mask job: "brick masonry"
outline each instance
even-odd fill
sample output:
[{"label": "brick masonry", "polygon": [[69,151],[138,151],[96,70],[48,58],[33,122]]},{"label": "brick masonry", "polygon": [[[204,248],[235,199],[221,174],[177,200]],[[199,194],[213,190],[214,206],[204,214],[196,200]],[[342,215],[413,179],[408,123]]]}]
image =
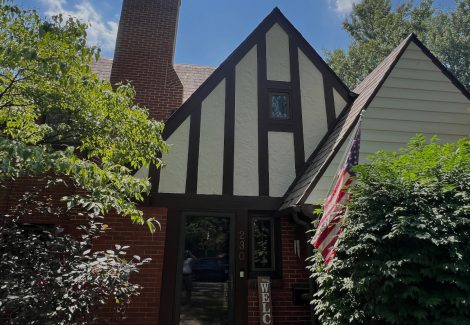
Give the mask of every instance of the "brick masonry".
[{"label": "brick masonry", "polygon": [[166,120],[182,104],[183,96],[183,86],[173,66],[174,53],[180,0],[124,0],[122,10],[111,76],[111,84],[130,81],[136,90],[136,102],[148,108],[151,117],[158,120]]},{"label": "brick masonry", "polygon": [[[133,274],[132,282],[140,284],[142,288],[139,296],[135,297],[126,309],[125,319],[113,313],[111,308],[104,306],[100,307],[97,314],[99,318],[99,324],[123,325],[127,324],[140,325],[156,325],[158,319],[160,304],[160,295],[162,280],[163,259],[166,235],[167,215],[167,208],[151,207],[141,207],[146,218],[153,217],[160,222],[161,229],[152,235],[147,227],[132,223],[128,218],[111,213],[102,221],[109,226],[108,232],[94,243],[94,249],[99,250],[113,249],[115,244],[126,245],[130,246],[127,257],[138,255],[142,258],[152,258],[151,262],[141,267],[138,274]],[[38,188],[44,188],[46,181],[43,177],[19,178],[8,185],[8,191],[0,190],[0,212],[5,213],[11,207],[17,204],[18,200],[24,193],[34,191]],[[23,222],[38,224],[54,224],[64,228],[65,233],[77,234],[76,228],[85,219],[69,212],[64,218],[46,217],[35,216],[28,220],[22,219]],[[71,188],[61,185],[52,188],[42,194],[57,200],[56,204],[60,204],[58,199],[73,192]],[[0,316],[0,324],[6,318]]]},{"label": "brick masonry", "polygon": [[[305,262],[306,256],[306,251],[305,244],[301,242],[300,246],[301,250],[300,258],[294,253],[295,225],[289,221],[287,217],[283,217],[280,224],[281,230],[282,269],[282,280],[278,282],[273,281],[272,288],[272,298],[273,320],[273,324],[291,325],[310,324],[310,310],[308,306],[294,306],[292,300],[292,285],[299,283],[305,283],[309,277]],[[250,287],[248,295],[248,325],[259,325],[260,321],[258,294],[257,287]]]}]

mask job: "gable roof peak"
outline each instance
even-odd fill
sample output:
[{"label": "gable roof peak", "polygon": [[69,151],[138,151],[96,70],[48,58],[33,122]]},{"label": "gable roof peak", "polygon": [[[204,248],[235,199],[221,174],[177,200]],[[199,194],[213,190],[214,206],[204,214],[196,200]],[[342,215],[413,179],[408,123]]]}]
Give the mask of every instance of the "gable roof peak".
[{"label": "gable roof peak", "polygon": [[304,204],[306,200],[353,129],[359,119],[362,112],[366,110],[408,47],[411,42],[417,45],[423,52],[460,91],[470,100],[470,94],[468,91],[430,51],[419,39],[415,33],[410,33],[358,86],[354,90],[358,95],[351,106],[343,112],[337,120],[336,124],[320,143],[317,148],[308,159],[304,167],[304,171],[296,178],[289,188],[284,197],[283,203],[280,209],[281,211],[289,208],[293,206]]}]

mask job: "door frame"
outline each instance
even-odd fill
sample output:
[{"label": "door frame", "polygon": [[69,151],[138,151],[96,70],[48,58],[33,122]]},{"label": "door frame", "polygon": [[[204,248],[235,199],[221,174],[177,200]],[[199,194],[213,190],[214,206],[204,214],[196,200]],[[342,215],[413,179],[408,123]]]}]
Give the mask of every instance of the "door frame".
[{"label": "door frame", "polygon": [[[248,306],[246,300],[248,292],[248,284],[246,276],[247,264],[246,259],[248,255],[248,245],[240,245],[239,240],[240,234],[247,234],[247,211],[244,209],[226,209],[222,210],[194,208],[195,209],[181,209],[169,208],[167,216],[167,224],[162,275],[162,283],[160,295],[159,317],[158,324],[178,324],[179,318],[179,303],[177,291],[181,288],[179,281],[178,275],[182,270],[182,263],[180,263],[183,256],[185,235],[185,230],[186,216],[200,215],[201,216],[230,217],[230,274],[232,278],[232,288],[230,306],[231,319],[229,324],[240,325],[246,324],[248,317]],[[241,278],[238,276],[241,270],[245,273],[245,277]]]},{"label": "door frame", "polygon": [[236,307],[234,303],[235,299],[235,272],[235,239],[234,241],[235,233],[235,214],[227,212],[190,211],[186,211],[182,213],[179,239],[178,256],[176,268],[176,276],[175,291],[173,316],[174,315],[172,324],[177,325],[179,322],[181,297],[180,293],[182,284],[181,281],[182,266],[186,236],[186,227],[187,217],[205,217],[228,218],[229,222],[229,285],[231,286],[230,295],[228,299],[228,305],[229,325],[233,325],[235,312]]}]

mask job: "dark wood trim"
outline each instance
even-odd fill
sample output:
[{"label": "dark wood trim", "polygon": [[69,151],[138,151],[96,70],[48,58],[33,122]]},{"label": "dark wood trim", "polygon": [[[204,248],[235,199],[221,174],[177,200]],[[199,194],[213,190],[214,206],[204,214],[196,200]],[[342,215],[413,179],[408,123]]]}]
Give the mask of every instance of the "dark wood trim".
[{"label": "dark wood trim", "polygon": [[267,75],[266,48],[266,37],[261,37],[258,43],[257,60],[258,84],[258,162],[259,184],[259,196],[269,196],[269,163],[268,140],[268,129],[267,125],[268,115],[268,98]]},{"label": "dark wood trim", "polygon": [[267,80],[266,83],[268,89],[277,91],[284,92],[284,90],[291,90],[291,82],[279,81]]},{"label": "dark wood trim", "polygon": [[[160,180],[160,173],[161,167],[159,168],[156,167],[155,164],[151,164],[149,167],[149,175],[151,186],[151,193],[154,192],[158,192]],[[163,155],[159,154],[159,158],[161,158],[161,156]],[[147,198],[147,202],[148,200],[150,198]]]},{"label": "dark wood trim", "polygon": [[334,128],[336,119],[335,107],[333,91],[333,87],[328,83],[326,79],[323,79],[324,96],[325,102],[326,114],[327,120],[328,130],[332,130]]},{"label": "dark wood trim", "polygon": [[162,285],[160,301],[160,311],[158,324],[172,324],[175,317],[174,312],[174,305],[176,298],[176,288],[177,274],[176,270],[178,265],[178,261],[179,257],[177,253],[179,249],[179,245],[181,229],[181,224],[180,220],[181,216],[181,211],[172,209],[168,210],[167,219],[167,227],[165,241],[165,247],[163,268],[162,277]]},{"label": "dark wood trim", "polygon": [[[265,55],[266,47],[266,41],[265,34],[275,23],[279,24],[288,34],[293,43],[304,52],[323,74],[323,78],[328,80],[348,103],[350,103],[352,94],[349,90],[308,43],[299,32],[286,18],[276,7],[257,27],[189,98],[166,122],[166,127],[162,135],[165,141],[194,111],[200,110],[201,103],[214,88],[233,70],[235,66],[254,46],[258,44],[258,56],[262,64],[258,65],[261,73],[259,77],[259,100],[263,102],[261,106],[259,116],[266,116],[266,93],[266,89],[272,86],[282,89],[296,86],[285,82],[271,81],[266,81],[266,59]],[[264,124],[265,119],[260,119],[259,140],[259,159],[260,195],[269,195],[269,186],[267,142],[267,128]],[[193,177],[198,177],[192,173],[187,180],[189,184],[188,189],[196,191],[197,184],[191,183]],[[296,171],[299,170],[301,150],[296,150]],[[227,184],[224,188],[224,194],[229,189],[228,175],[224,175]],[[296,131],[295,140],[296,146],[301,142]],[[193,166],[187,170],[194,169],[194,161],[189,160],[188,165]]]},{"label": "dark wood trim", "polygon": [[224,137],[224,151],[223,174],[223,195],[233,195],[234,169],[234,148],[235,126],[235,69],[231,69],[233,70],[227,75],[226,80],[225,114]]},{"label": "dark wood trim", "polygon": [[201,104],[199,104],[197,108],[193,111],[191,115],[189,135],[189,141],[188,154],[187,165],[186,188],[186,193],[197,193],[198,164],[199,153],[200,135],[201,113]]},{"label": "dark wood trim", "polygon": [[267,122],[267,131],[282,132],[289,132],[294,133],[295,124],[291,121],[281,121],[271,120]]},{"label": "dark wood trim", "polygon": [[290,67],[292,89],[291,94],[292,117],[294,124],[293,128],[294,136],[295,164],[296,176],[300,173],[305,163],[304,139],[303,132],[302,110],[301,97],[300,72],[299,71],[298,48],[296,43],[290,36],[289,39]]},{"label": "dark wood trim", "polygon": [[277,7],[255,28],[255,29],[209,77],[166,122],[166,127],[162,137],[166,140],[186,118],[194,108],[194,104],[202,101],[225,77],[229,69],[234,67],[248,52],[254,46],[264,39],[265,43],[265,34],[275,23],[279,23],[289,36],[293,38],[299,48],[313,61],[316,66],[322,73],[324,78],[329,78],[330,82],[346,101],[350,102],[353,95],[354,95],[305,39],[301,34],[288,20]]},{"label": "dark wood trim", "polygon": [[201,85],[183,104],[179,109],[174,112],[166,122],[166,127],[163,134],[163,138],[166,140],[186,118],[194,108],[194,105],[203,101],[226,76],[228,71],[234,68],[237,63],[261,40],[265,39],[265,34],[276,22],[279,18],[277,11],[273,10],[255,29],[229,56]]},{"label": "dark wood trim", "polygon": [[465,97],[470,100],[470,93],[468,89],[443,65],[436,57],[418,38],[416,34],[412,33],[411,36],[412,40],[425,54],[441,71],[453,84],[454,86],[458,88]]},{"label": "dark wood trim", "polygon": [[[248,228],[248,217],[246,209],[241,209],[236,212],[236,217],[235,224],[236,232],[235,259],[235,295],[234,297],[236,305],[238,309],[235,318],[235,325],[243,325],[247,324],[248,318],[248,305],[247,301],[248,291],[248,275],[249,271],[248,266],[248,243],[249,239]],[[244,272],[244,278],[240,277],[240,272]],[[241,244],[243,238],[245,244]]]},{"label": "dark wood trim", "polygon": [[277,210],[280,206],[282,202],[282,198],[251,196],[223,196],[215,195],[181,194],[154,193],[151,198],[150,205],[155,206],[179,209],[184,206],[185,209],[192,209],[233,210],[237,210],[242,208],[246,209],[261,210]]}]

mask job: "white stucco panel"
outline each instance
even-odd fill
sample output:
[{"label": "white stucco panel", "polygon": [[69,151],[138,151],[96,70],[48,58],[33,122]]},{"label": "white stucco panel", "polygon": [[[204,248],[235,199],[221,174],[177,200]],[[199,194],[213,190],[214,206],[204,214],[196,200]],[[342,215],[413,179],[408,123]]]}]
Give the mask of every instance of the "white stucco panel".
[{"label": "white stucco panel", "polygon": [[267,72],[267,80],[284,81],[290,81],[290,66],[289,43],[289,37],[279,24],[276,23],[266,34],[266,50]]},{"label": "white stucco panel", "polygon": [[289,132],[268,132],[269,167],[269,196],[274,197],[282,197],[295,178],[295,159],[294,140],[293,133]]},{"label": "white stucco panel", "polygon": [[341,113],[345,107],[347,103],[344,99],[336,90],[337,89],[333,89],[334,102],[335,108],[335,114],[337,118]]},{"label": "white stucco panel", "polygon": [[223,176],[224,140],[225,108],[225,78],[207,97],[202,103],[201,110],[201,122],[199,150],[198,171],[197,194],[222,194]]},{"label": "white stucco panel", "polygon": [[255,45],[236,66],[235,97],[235,127],[234,150],[234,195],[251,196],[259,196],[258,151],[258,101],[257,78],[257,48]]},{"label": "white stucco panel", "polygon": [[307,160],[319,143],[327,131],[327,123],[325,101],[324,94],[323,77],[321,73],[299,48],[299,62],[300,80],[301,94],[302,116],[304,139],[304,145],[305,157]]},{"label": "white stucco panel", "polygon": [[162,155],[162,159],[166,165],[161,168],[160,178],[159,191],[161,193],[185,193],[186,184],[187,164],[188,157],[189,135],[190,117],[188,117],[174,132],[166,141],[170,146],[168,153]]},{"label": "white stucco panel", "polygon": [[134,175],[135,178],[144,179],[148,178],[149,176],[149,168],[145,166],[142,166]]}]

